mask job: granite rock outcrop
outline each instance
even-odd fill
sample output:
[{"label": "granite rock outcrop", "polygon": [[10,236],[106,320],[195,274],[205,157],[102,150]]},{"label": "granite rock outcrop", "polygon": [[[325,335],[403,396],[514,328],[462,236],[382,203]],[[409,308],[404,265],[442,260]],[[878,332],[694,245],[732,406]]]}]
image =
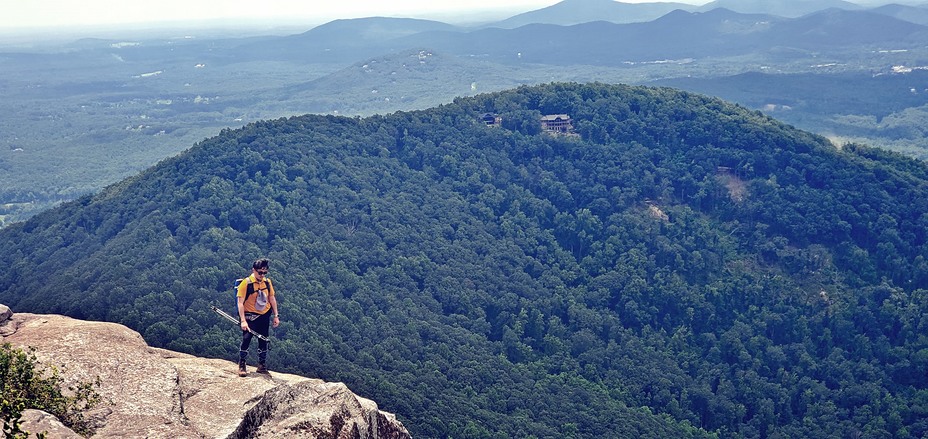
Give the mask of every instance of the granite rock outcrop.
[{"label": "granite rock outcrop", "polygon": [[[393,414],[379,410],[375,402],[358,396],[344,385],[285,373],[251,374],[245,378],[238,377],[236,363],[219,359],[208,359],[148,346],[139,333],[119,324],[84,321],[62,316],[10,312],[9,308],[0,305],[0,341],[20,348],[33,347],[36,358],[42,363],[57,367],[66,384],[100,380],[97,390],[103,400],[87,414],[96,426],[93,438],[264,438],[401,439],[412,437]],[[47,432],[50,439],[79,437],[48,413],[28,409],[23,416],[23,425],[27,431]]]}]

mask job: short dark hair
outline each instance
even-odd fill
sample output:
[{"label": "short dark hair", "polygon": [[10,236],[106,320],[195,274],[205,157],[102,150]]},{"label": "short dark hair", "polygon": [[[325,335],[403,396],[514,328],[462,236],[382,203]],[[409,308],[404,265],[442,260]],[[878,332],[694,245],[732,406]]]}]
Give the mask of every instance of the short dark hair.
[{"label": "short dark hair", "polygon": [[269,265],[269,260],[266,258],[258,258],[253,264],[253,269],[257,270],[262,269],[267,269]]}]

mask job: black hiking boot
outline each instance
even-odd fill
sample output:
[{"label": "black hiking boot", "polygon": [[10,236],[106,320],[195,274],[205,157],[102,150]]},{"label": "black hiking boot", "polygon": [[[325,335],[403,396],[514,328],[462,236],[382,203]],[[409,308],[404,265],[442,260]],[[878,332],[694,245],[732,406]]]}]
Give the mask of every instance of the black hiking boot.
[{"label": "black hiking boot", "polygon": [[259,363],[256,369],[257,374],[258,373],[265,374],[269,374],[269,372],[264,363]]},{"label": "black hiking boot", "polygon": [[246,362],[242,359],[239,363],[238,376],[242,377],[246,377],[248,374],[246,368]]}]

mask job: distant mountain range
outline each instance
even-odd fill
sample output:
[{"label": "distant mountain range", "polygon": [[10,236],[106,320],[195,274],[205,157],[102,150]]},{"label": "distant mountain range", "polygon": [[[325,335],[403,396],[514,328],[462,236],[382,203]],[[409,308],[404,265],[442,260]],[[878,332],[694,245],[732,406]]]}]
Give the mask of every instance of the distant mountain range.
[{"label": "distant mountain range", "polygon": [[922,46],[928,39],[928,27],[886,14],[832,8],[795,18],[758,14],[747,14],[719,8],[706,12],[673,11],[649,22],[620,24],[598,21],[567,26],[548,24],[532,24],[512,29],[490,28],[468,31],[441,23],[407,19],[371,18],[333,22],[299,35],[260,41],[232,49],[238,56],[295,61],[331,61],[363,58],[412,48],[429,49],[452,55],[483,58],[501,63],[534,63],[560,65],[591,65],[614,66],[665,59],[715,57],[797,51],[801,54],[818,51],[857,50],[861,47],[902,49]]},{"label": "distant mountain range", "polygon": [[709,11],[719,8],[724,8],[743,13],[762,13],[787,17],[798,17],[826,9],[834,8],[848,10],[860,10],[864,8],[857,4],[841,0],[720,0],[716,0],[697,8],[698,11]]},{"label": "distant mountain range", "polygon": [[895,4],[891,4],[875,8],[870,11],[890,16],[902,20],[924,25],[928,25],[928,8],[924,7],[918,7]]},{"label": "distant mountain range", "polygon": [[617,23],[627,23],[651,21],[674,10],[679,9],[691,11],[697,9],[692,5],[683,3],[667,2],[641,3],[626,3],[609,0],[565,0],[548,7],[523,13],[485,27],[514,28],[530,24],[547,24],[570,25],[596,21],[607,21]]},{"label": "distant mountain range", "polygon": [[[841,0],[716,0],[701,6],[675,2],[626,3],[612,0],[565,0],[550,6],[523,13],[498,22],[490,23],[484,27],[512,28],[532,24],[547,24],[570,25],[596,21],[607,21],[615,23],[628,23],[652,21],[675,10],[681,10],[691,12],[707,12],[715,9],[722,8],[745,14],[767,14],[790,18],[794,18],[831,8],[854,11],[867,10],[863,5]],[[892,3],[869,9],[874,12],[890,15],[902,20],[926,24],[927,5],[914,6]]]},{"label": "distant mountain range", "polygon": [[[805,56],[811,53],[823,55],[842,50],[856,51],[860,48],[902,50],[922,47],[928,39],[928,7],[890,5],[868,9],[841,0],[770,2],[719,0],[699,8],[677,3],[651,3],[631,4],[606,0],[566,0],[549,7],[529,12],[478,28],[464,28],[437,21],[406,18],[373,17],[332,21],[299,34],[241,39],[197,41],[175,41],[158,46],[146,45],[120,48],[120,58],[140,60],[189,56],[227,62],[266,61],[351,64],[363,59],[412,50],[433,50],[447,55],[481,59],[502,63],[615,66],[680,58],[758,56]],[[110,52],[109,41],[82,41],[80,48],[96,45]]]}]

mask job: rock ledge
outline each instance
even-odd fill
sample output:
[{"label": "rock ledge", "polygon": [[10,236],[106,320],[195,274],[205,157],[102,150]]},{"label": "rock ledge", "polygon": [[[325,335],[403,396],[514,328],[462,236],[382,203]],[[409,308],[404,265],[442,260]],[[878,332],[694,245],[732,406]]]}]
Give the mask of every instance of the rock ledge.
[{"label": "rock ledge", "polygon": [[[227,360],[207,359],[148,346],[138,333],[118,324],[83,321],[57,315],[11,313],[8,307],[0,305],[0,334],[1,340],[19,348],[34,347],[38,361],[58,367],[67,384],[92,380],[99,376],[102,384],[97,390],[104,399],[89,415],[97,426],[94,438],[264,438],[401,439],[412,437],[393,414],[380,411],[373,401],[355,395],[344,384],[273,372],[269,375],[250,374],[247,378],[237,377],[235,364]],[[52,416],[41,411],[29,410],[23,416],[25,429],[31,431],[47,431],[50,438],[80,438]]]}]

